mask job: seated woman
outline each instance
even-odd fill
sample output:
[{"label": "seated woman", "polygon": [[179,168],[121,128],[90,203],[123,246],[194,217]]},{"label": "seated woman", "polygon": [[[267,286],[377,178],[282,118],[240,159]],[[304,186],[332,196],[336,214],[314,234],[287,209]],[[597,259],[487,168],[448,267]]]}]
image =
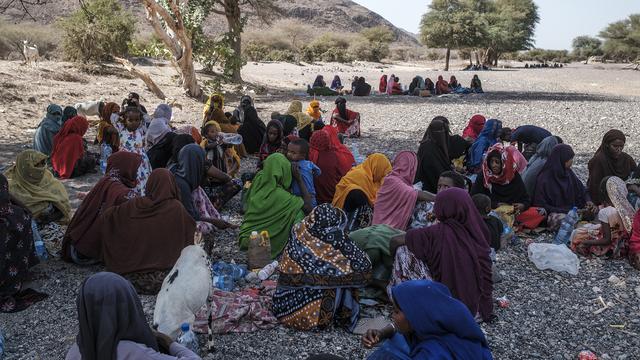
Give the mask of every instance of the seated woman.
[{"label": "seated woman", "polygon": [[482,93],[484,92],[482,86],[481,80],[479,78],[477,74],[473,76],[473,77],[470,84],[470,89],[472,93]]},{"label": "seated woman", "polygon": [[336,107],[332,114],[331,121],[331,125],[337,128],[338,132],[352,138],[361,136],[360,128],[360,113],[349,110],[346,105],[347,101],[344,97],[340,96],[335,101]]},{"label": "seated woman", "polygon": [[418,157],[418,165],[415,180],[415,182],[422,182],[422,190],[435,193],[437,189],[437,183],[441,173],[445,171],[454,170],[449,155],[449,150],[450,138],[447,125],[448,121],[443,116],[438,116],[432,120],[424,135],[419,147],[417,155]]},{"label": "seated woman", "polygon": [[112,359],[128,359],[201,360],[199,356],[182,345],[175,342],[167,335],[153,331],[147,322],[141,302],[135,290],[127,280],[116,274],[106,272],[102,272],[90,276],[82,284],[76,302],[77,306],[79,331],[75,342],[66,355],[66,360],[95,359],[99,358]]},{"label": "seated woman", "polygon": [[167,169],[157,169],[152,172],[146,185],[145,196],[132,199],[120,205],[110,207],[104,211],[100,230],[102,239],[104,264],[109,271],[123,275],[132,282],[139,292],[145,294],[157,294],[165,277],[178,259],[183,248],[193,244],[196,223],[179,200],[181,195],[173,175]]},{"label": "seated woman", "polygon": [[595,225],[589,224],[577,228],[573,233],[571,239],[571,250],[584,256],[604,256],[619,259],[627,256],[629,246],[628,242],[632,231],[634,209],[628,201],[626,184],[622,179],[610,175],[602,180],[600,188],[600,197],[603,201],[603,208],[599,210],[597,217],[599,224]]},{"label": "seated woman", "polygon": [[571,168],[575,154],[570,146],[565,144],[559,144],[554,147],[546,162],[541,169],[536,181],[533,199],[533,205],[545,209],[547,216],[547,222],[548,228],[554,231],[559,228],[561,221],[568,212],[575,206],[579,209],[585,209],[586,217],[590,214],[594,214],[597,209],[591,201],[590,197],[583,184],[575,174]]},{"label": "seated woman", "polygon": [[307,93],[312,96],[316,95],[319,96],[331,96],[338,95],[340,92],[335,91],[328,87],[324,79],[323,75],[318,75],[314,81],[313,85],[307,87]]},{"label": "seated woman", "polygon": [[420,85],[422,81],[422,86],[424,86],[424,82],[420,76],[415,76],[409,86],[409,90],[408,95],[414,96],[418,96],[421,89]]},{"label": "seated woman", "polygon": [[119,119],[120,107],[117,103],[111,102],[107,102],[100,113],[100,119],[96,133],[96,142],[101,145],[105,144],[110,146],[113,154],[119,150],[119,135],[117,130],[114,125],[117,120]]},{"label": "seated woman", "polygon": [[283,127],[281,122],[277,120],[271,120],[267,125],[267,130],[260,149],[259,156],[258,168],[260,168],[261,164],[268,156],[272,154],[280,151],[282,147],[283,135]]},{"label": "seated woman", "polygon": [[486,118],[482,115],[478,114],[474,114],[470,119],[467,125],[463,131],[462,136],[463,138],[472,144],[476,140],[483,129],[486,122]]},{"label": "seated woman", "polygon": [[461,87],[461,86],[458,82],[455,76],[452,75],[448,84],[449,88],[452,91],[454,91]]},{"label": "seated woman", "polygon": [[386,156],[377,152],[368,156],[364,162],[351,170],[343,177],[336,187],[333,203],[334,206],[343,209],[346,213],[349,221],[347,228],[348,232],[369,226],[371,224],[373,213],[373,208],[377,198],[377,194],[382,184],[383,179],[391,172],[392,168],[391,164]]},{"label": "seated woman", "polygon": [[389,95],[405,95],[405,93],[402,86],[400,82],[400,79],[396,76],[394,76],[390,91],[391,91]]},{"label": "seated woman", "polygon": [[368,360],[442,359],[489,360],[493,359],[488,343],[481,328],[477,324],[473,315],[464,304],[453,297],[450,290],[441,283],[427,280],[413,280],[401,284],[391,289],[394,307],[391,324],[381,330],[368,330],[361,340],[366,349],[378,345],[382,347],[369,356]]},{"label": "seated woman", "polygon": [[48,157],[50,155],[53,148],[53,140],[55,135],[60,131],[62,124],[62,114],[63,110],[59,105],[51,104],[47,108],[47,112],[44,119],[40,123],[34,133],[34,141],[33,146],[34,150],[44,154]]},{"label": "seated woman", "polygon": [[100,230],[103,212],[108,208],[119,205],[137,196],[135,191],[137,170],[142,160],[140,155],[128,152],[117,152],[108,157],[106,172],[102,179],[91,189],[74,215],[65,233],[62,244],[62,257],[66,261],[82,265],[91,264],[102,260],[102,241]]},{"label": "seated woman", "polygon": [[313,118],[306,113],[302,111],[302,104],[300,100],[295,100],[291,102],[291,103],[285,115],[290,115],[296,118],[297,122],[297,128],[298,136],[308,141],[311,135]]},{"label": "seated woman", "polygon": [[205,151],[205,168],[208,167],[205,178],[202,182],[201,186],[214,207],[219,210],[232,198],[242,190],[241,180],[233,178],[240,168],[240,160],[231,145],[225,145],[222,141],[220,125],[214,121],[208,121],[203,128],[203,140],[200,145]]},{"label": "seated woman", "polygon": [[246,95],[241,98],[240,106],[234,111],[234,115],[241,124],[237,131],[243,138],[243,144],[247,154],[257,154],[258,152],[266,131],[266,126],[258,116],[257,111],[253,105],[252,98]]},{"label": "seated woman", "polygon": [[387,75],[382,75],[381,79],[380,77],[379,87],[378,89],[380,94],[382,94],[386,93],[388,84],[388,79]]},{"label": "seated woman", "polygon": [[172,148],[173,140],[177,135],[171,128],[169,124],[171,117],[171,108],[165,104],[160,104],[154,113],[154,117],[149,126],[146,136],[147,155],[152,169],[161,168],[166,167],[172,155]]},{"label": "seated woman", "polygon": [[89,126],[88,122],[85,117],[77,116],[64,123],[63,127],[54,138],[54,146],[51,155],[51,163],[55,174],[61,179],[65,179],[82,176],[87,173],[94,172],[98,161],[98,155],[88,152],[86,143],[83,138]]},{"label": "seated woman", "polygon": [[437,95],[448,94],[451,92],[449,88],[449,84],[442,78],[444,77],[440,75],[435,85],[435,94]]},{"label": "seated woman", "polygon": [[312,119],[312,123],[314,124],[317,122],[322,122],[322,110],[320,105],[320,101],[316,100],[312,100],[309,104],[308,109],[307,107],[306,114],[309,115]]},{"label": "seated woman", "polygon": [[587,185],[591,198],[596,205],[600,205],[603,202],[599,195],[599,185],[603,178],[609,176],[616,176],[626,181],[636,169],[637,165],[631,156],[623,151],[626,141],[626,137],[620,130],[612,129],[607,132],[604,136],[600,146],[588,164],[589,174]]},{"label": "seated woman", "polygon": [[488,148],[492,146],[498,142],[498,136],[502,127],[502,121],[495,119],[486,120],[484,127],[478,137],[472,145],[467,155],[466,168],[469,173],[478,173],[481,169],[484,155]]},{"label": "seated woman", "polygon": [[433,197],[424,192],[415,190],[412,185],[415,178],[418,165],[418,160],[415,153],[408,151],[402,151],[397,154],[393,162],[392,171],[384,179],[383,183],[378,192],[374,208],[372,224],[384,224],[399,230],[405,230],[410,222],[417,201],[423,201],[432,200]]},{"label": "seated woman", "polygon": [[341,92],[344,88],[341,82],[341,80],[339,76],[337,75],[335,75],[333,79],[331,84],[330,89],[335,91],[337,92]]},{"label": "seated woman", "polygon": [[198,231],[206,234],[211,233],[215,230],[214,226],[220,229],[225,229],[233,226],[221,219],[217,210],[201,186],[204,176],[210,169],[205,166],[205,152],[198,144],[190,143],[181,148],[179,146],[174,146],[174,151],[177,151],[177,160],[169,169],[174,175],[176,183],[180,192],[180,199],[186,210],[197,223]]},{"label": "seated woman", "polygon": [[353,156],[345,146],[339,143],[334,127],[326,127],[321,130],[314,131],[310,143],[309,159],[321,169],[321,175],[314,178],[314,185],[316,193],[316,199],[319,204],[326,203],[331,203],[335,194],[336,186],[340,181],[348,172],[355,161]]},{"label": "seated woman", "polygon": [[478,314],[482,320],[488,321],[493,317],[492,276],[492,265],[490,257],[490,234],[467,191],[455,188],[451,188],[441,192],[436,196],[434,212],[439,222],[431,227],[409,230],[406,235],[397,237],[392,240],[390,246],[391,253],[395,256],[396,250],[401,246],[406,245],[409,251],[426,264],[433,279],[446,285],[456,298],[465,304],[472,314]]},{"label": "seated woman", "polygon": [[536,153],[530,160],[522,177],[528,194],[533,198],[538,176],[548,159],[553,149],[558,143],[557,138],[553,136],[549,136],[537,145]]},{"label": "seated woman", "polygon": [[30,281],[30,269],[39,263],[34,247],[34,239],[32,229],[32,219],[30,211],[13,198],[9,192],[9,185],[6,177],[0,174],[0,245],[2,260],[0,264],[0,312],[15,312],[23,310],[33,304],[46,298],[46,294],[40,293],[32,289],[24,287],[26,283]]},{"label": "seated woman", "polygon": [[431,95],[434,95],[436,90],[435,89],[435,85],[432,80],[428,77],[426,77],[425,80],[425,89],[428,90]]},{"label": "seated woman", "polygon": [[364,287],[371,275],[371,264],[366,254],[356,246],[345,234],[346,217],[343,211],[334,207],[330,204],[321,204],[291,230],[291,236],[285,248],[278,268],[279,272],[278,286],[273,297],[273,313],[285,326],[300,330],[324,329],[333,325],[353,330],[359,318],[358,289]]},{"label": "seated woman", "polygon": [[[62,113],[61,123],[63,124],[68,120],[78,115],[77,110],[75,107],[71,106],[65,106]],[[104,105],[102,103],[99,107],[99,113],[101,109],[102,109]]]},{"label": "seated woman", "polygon": [[352,93],[353,96],[369,96],[371,92],[371,85],[367,83],[366,84],[366,79],[363,77],[359,77],[357,81],[355,82],[355,86]]},{"label": "seated woman", "polygon": [[292,226],[303,218],[304,214],[311,211],[311,200],[310,196],[302,198],[294,195],[289,192],[293,180],[297,181],[301,189],[306,193],[306,188],[302,179],[296,167],[291,164],[283,154],[274,153],[264,161],[262,170],[258,172],[254,178],[246,196],[246,209],[243,222],[240,228],[239,237],[240,248],[244,250],[248,249],[249,240],[251,232],[267,230],[270,237],[272,258],[276,258],[283,250],[287,242]]},{"label": "seated woman", "polygon": [[[530,208],[531,200],[518,171],[514,153],[518,150],[511,146],[504,147],[500,142],[488,149],[486,158],[482,164],[482,171],[478,176],[471,190],[471,195],[480,194],[486,194],[491,200],[492,208],[502,216],[508,218],[515,214],[515,220],[525,227],[531,229],[536,228],[544,219],[544,209]],[[512,221],[507,222],[512,225]]]},{"label": "seated woman", "polygon": [[40,224],[47,224],[51,222],[67,223],[70,219],[71,207],[68,194],[64,186],[59,180],[55,179],[53,175],[46,167],[45,163],[47,159],[46,155],[34,150],[25,150],[17,155],[16,163],[3,173],[7,177],[9,184],[9,190],[13,197],[25,206],[31,213],[36,222]]}]

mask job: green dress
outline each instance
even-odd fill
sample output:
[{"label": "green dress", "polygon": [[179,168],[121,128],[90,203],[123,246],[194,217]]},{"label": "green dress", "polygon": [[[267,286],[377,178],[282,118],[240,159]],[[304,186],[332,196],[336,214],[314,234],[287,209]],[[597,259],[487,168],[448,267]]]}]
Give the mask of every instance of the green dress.
[{"label": "green dress", "polygon": [[284,248],[288,240],[290,232],[294,224],[305,218],[302,210],[304,203],[303,199],[288,192],[291,186],[292,180],[291,164],[283,154],[273,153],[263,163],[263,169],[257,173],[246,196],[246,211],[244,215],[244,220],[240,228],[239,238],[240,248],[244,250],[248,248],[250,236],[252,231],[260,232],[266,229],[269,233],[271,244],[271,255],[274,259]]}]

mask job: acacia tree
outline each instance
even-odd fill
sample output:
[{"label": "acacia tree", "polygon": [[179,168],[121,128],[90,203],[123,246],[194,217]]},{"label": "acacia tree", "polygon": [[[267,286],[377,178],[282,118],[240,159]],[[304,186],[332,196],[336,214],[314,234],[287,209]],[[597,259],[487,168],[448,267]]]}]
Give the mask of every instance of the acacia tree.
[{"label": "acacia tree", "polygon": [[446,48],[445,72],[449,70],[450,55],[451,49],[459,49],[473,47],[482,40],[484,34],[481,20],[473,10],[468,5],[466,1],[456,0],[433,0],[429,6],[429,11],[423,15],[420,26],[420,37],[423,44],[429,47]]},{"label": "acacia tree", "polygon": [[592,56],[602,55],[602,41],[597,38],[585,35],[574,38],[572,42],[573,54],[577,59],[583,60],[587,59]]},{"label": "acacia tree", "polygon": [[604,55],[617,61],[632,61],[640,58],[640,14],[633,14],[627,19],[609,24],[604,30],[600,32],[599,36],[604,39],[603,47]]}]

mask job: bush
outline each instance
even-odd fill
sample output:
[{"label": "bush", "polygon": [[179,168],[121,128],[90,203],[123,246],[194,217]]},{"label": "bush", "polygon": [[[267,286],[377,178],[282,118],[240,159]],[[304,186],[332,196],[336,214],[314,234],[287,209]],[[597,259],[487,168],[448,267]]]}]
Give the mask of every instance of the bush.
[{"label": "bush", "polygon": [[33,23],[25,24],[12,24],[4,21],[0,21],[0,58],[8,59],[12,53],[19,54],[19,57],[22,58],[23,40],[28,40],[30,45],[36,44],[41,58],[57,58],[59,54],[57,50],[58,46],[58,40],[59,36],[58,31],[50,26],[34,24]]},{"label": "bush", "polygon": [[92,0],[82,8],[77,10],[68,17],[60,20],[58,24],[64,32],[63,44],[64,52],[67,58],[74,61],[89,62],[98,62],[110,59],[114,56],[122,56],[127,54],[128,46],[132,39],[135,29],[135,24],[133,15],[123,9],[118,0]]},{"label": "bush", "polygon": [[150,38],[139,38],[134,40],[128,44],[128,55],[136,57],[148,57],[158,59],[162,59],[167,60],[171,59],[172,55],[170,51],[165,47],[163,42],[154,36]]},{"label": "bush", "polygon": [[445,54],[441,51],[435,50],[431,50],[426,52],[426,59],[430,61],[439,61],[444,59],[445,58]]}]

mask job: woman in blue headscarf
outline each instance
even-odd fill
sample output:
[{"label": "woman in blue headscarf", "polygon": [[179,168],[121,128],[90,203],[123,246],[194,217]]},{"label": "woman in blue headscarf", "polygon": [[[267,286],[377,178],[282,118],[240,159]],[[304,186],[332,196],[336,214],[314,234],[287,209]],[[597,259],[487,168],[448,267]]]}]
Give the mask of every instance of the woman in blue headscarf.
[{"label": "woman in blue headscarf", "polygon": [[58,133],[62,126],[63,110],[59,105],[51,104],[47,108],[47,113],[45,117],[38,126],[34,135],[34,149],[50,157],[53,147],[53,138]]},{"label": "woman in blue headscarf", "polygon": [[469,150],[466,165],[468,172],[475,173],[480,170],[484,153],[488,148],[497,143],[498,134],[502,128],[502,121],[495,119],[491,119],[486,121],[482,131]]},{"label": "woman in blue headscarf", "polygon": [[369,330],[363,337],[362,342],[365,347],[370,348],[384,341],[382,347],[369,356],[368,360],[409,360],[446,359],[467,360],[489,360],[493,358],[484,334],[465,305],[451,296],[448,288],[442,284],[428,280],[411,280],[396,286],[392,289],[393,300],[395,307],[392,316],[393,322],[382,330]]}]

